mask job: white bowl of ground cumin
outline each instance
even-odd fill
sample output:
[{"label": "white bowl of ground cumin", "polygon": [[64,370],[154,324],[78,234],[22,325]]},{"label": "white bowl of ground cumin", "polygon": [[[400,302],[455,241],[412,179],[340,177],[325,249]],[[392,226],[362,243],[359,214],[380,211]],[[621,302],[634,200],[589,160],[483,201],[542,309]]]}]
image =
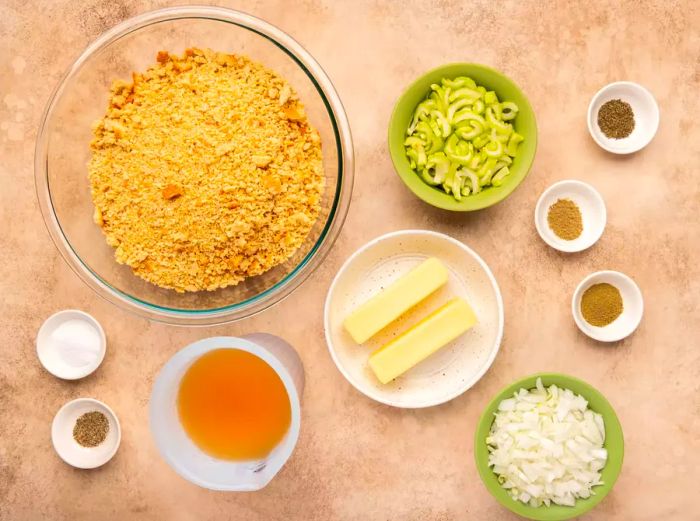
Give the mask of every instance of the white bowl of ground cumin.
[{"label": "white bowl of ground cumin", "polygon": [[542,193],[536,205],[535,212],[535,225],[538,232],[543,241],[553,248],[563,252],[570,253],[582,251],[590,247],[598,241],[602,235],[606,226],[607,216],[606,206],[602,197],[597,190],[588,184],[577,180],[563,180],[553,184]]}]

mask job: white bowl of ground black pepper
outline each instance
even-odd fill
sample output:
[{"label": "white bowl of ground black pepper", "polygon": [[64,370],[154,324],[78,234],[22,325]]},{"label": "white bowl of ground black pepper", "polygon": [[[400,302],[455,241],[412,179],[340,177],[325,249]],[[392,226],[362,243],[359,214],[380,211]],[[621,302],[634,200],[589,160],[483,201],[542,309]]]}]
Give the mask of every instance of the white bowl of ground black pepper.
[{"label": "white bowl of ground black pepper", "polygon": [[628,275],[615,271],[600,271],[591,274],[584,278],[574,292],[572,299],[572,313],[576,324],[583,333],[596,340],[603,342],[615,342],[625,338],[635,331],[642,319],[644,305],[641,291],[637,285]]},{"label": "white bowl of ground black pepper", "polygon": [[657,131],[659,123],[659,108],[653,95],[644,87],[636,83],[625,81],[609,83],[594,95],[589,105],[587,117],[589,132],[598,145],[609,152],[617,154],[628,154],[636,152],[645,147],[653,138]]},{"label": "white bowl of ground black pepper", "polygon": [[105,464],[115,455],[120,444],[121,438],[120,424],[114,412],[104,403],[91,398],[79,398],[65,404],[55,415],[52,425],[52,441],[57,454],[67,463],[75,467],[85,469],[95,468]]},{"label": "white bowl of ground black pepper", "polygon": [[590,247],[601,237],[606,225],[607,214],[605,204],[600,194],[589,184],[576,180],[564,180],[553,184],[543,192],[538,201],[535,210],[535,224],[540,237],[550,246],[560,251],[569,253],[582,251]]}]

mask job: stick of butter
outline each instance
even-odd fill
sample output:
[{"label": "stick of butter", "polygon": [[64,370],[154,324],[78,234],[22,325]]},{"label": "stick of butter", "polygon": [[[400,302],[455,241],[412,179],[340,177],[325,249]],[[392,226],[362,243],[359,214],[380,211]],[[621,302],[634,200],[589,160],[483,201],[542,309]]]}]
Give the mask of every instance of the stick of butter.
[{"label": "stick of butter", "polygon": [[344,322],[344,327],[358,344],[362,344],[386,326],[446,283],[448,279],[448,272],[444,265],[436,258],[429,258],[373,297],[348,316]]},{"label": "stick of butter", "polygon": [[381,383],[385,384],[402,374],[428,357],[475,325],[478,322],[473,310],[467,302],[460,298],[454,298],[398,337],[373,353],[369,359],[369,365]]}]

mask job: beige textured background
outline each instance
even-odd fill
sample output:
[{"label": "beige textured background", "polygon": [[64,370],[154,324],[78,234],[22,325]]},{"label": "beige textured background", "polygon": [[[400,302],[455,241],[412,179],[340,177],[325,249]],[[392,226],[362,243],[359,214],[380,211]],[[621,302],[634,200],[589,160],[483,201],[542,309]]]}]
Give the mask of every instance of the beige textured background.
[{"label": "beige textured background", "polygon": [[[700,195],[700,12],[694,0],[577,3],[548,1],[320,2],[259,1],[226,3],[271,21],[298,39],[321,63],[337,87],[350,118],[356,145],[356,187],[346,226],[325,265],[289,299],[254,319],[209,330],[186,330],[149,323],[112,307],[91,293],[64,264],[47,236],[35,199],[32,166],[34,139],[41,111],[55,82],[88,42],[105,29],[130,16],[165,4],[146,0],[3,0],[0,4],[0,158],[0,520],[154,519],[317,520],[485,521],[515,519],[487,494],[472,463],[473,431],[480,411],[495,391],[516,378],[540,370],[562,371],[581,377],[600,389],[615,406],[624,428],[627,448],[623,472],[613,492],[585,521],[700,521],[700,266],[698,262]],[[322,330],[322,303],[331,278],[344,259],[361,244],[385,231],[422,226],[450,233],[476,249],[491,266],[501,286],[506,308],[505,340],[494,365],[477,387],[447,405],[420,412],[395,410],[368,401],[343,380],[327,353]],[[147,402],[154,374],[175,351],[200,336],[270,330],[297,346],[307,370],[301,439],[290,462],[264,492],[238,495],[205,491],[182,480],[157,456],[147,426]],[[384,141],[391,106],[405,85],[424,70],[448,61],[479,61],[501,69],[522,86],[537,112],[540,145],[532,173],[510,199],[475,215],[454,215],[427,207],[415,199],[394,175]],[[606,82],[625,79],[641,82],[656,95],[662,114],[658,135],[648,148],[633,157],[616,158],[599,150],[586,133],[585,114],[590,96]],[[568,256],[551,251],[537,236],[531,218],[538,194],[553,181],[574,177],[596,185],[608,204],[609,223],[601,242],[587,252]],[[635,278],[646,298],[646,314],[638,332],[618,345],[599,345],[580,334],[571,319],[568,300],[582,276],[599,269],[619,269]],[[101,319],[109,339],[108,356],[96,375],[75,383],[58,381],[43,370],[35,356],[34,337],[41,322],[54,311],[71,306],[87,310]],[[62,403],[79,396],[92,396],[108,402],[122,419],[123,443],[114,460],[98,471],[77,471],[61,462],[50,445],[50,422]]]}]

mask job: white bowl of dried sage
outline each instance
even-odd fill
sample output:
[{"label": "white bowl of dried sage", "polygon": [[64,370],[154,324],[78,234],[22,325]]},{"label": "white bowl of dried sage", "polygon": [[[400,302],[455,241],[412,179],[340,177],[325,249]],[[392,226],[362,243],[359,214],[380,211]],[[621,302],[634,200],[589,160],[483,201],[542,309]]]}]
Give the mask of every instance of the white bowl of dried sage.
[{"label": "white bowl of dried sage", "polygon": [[91,398],[80,398],[67,403],[57,412],[52,424],[52,441],[57,454],[67,463],[78,468],[89,469],[98,467],[108,462],[116,453],[121,441],[121,432],[119,422],[115,413],[104,403]]},{"label": "white bowl of dried sage", "polygon": [[619,154],[628,154],[636,152],[643,148],[652,140],[656,133],[659,125],[659,108],[655,99],[651,92],[637,83],[626,81],[620,81],[606,85],[594,95],[589,105],[587,119],[589,132],[596,143],[608,152]]}]

